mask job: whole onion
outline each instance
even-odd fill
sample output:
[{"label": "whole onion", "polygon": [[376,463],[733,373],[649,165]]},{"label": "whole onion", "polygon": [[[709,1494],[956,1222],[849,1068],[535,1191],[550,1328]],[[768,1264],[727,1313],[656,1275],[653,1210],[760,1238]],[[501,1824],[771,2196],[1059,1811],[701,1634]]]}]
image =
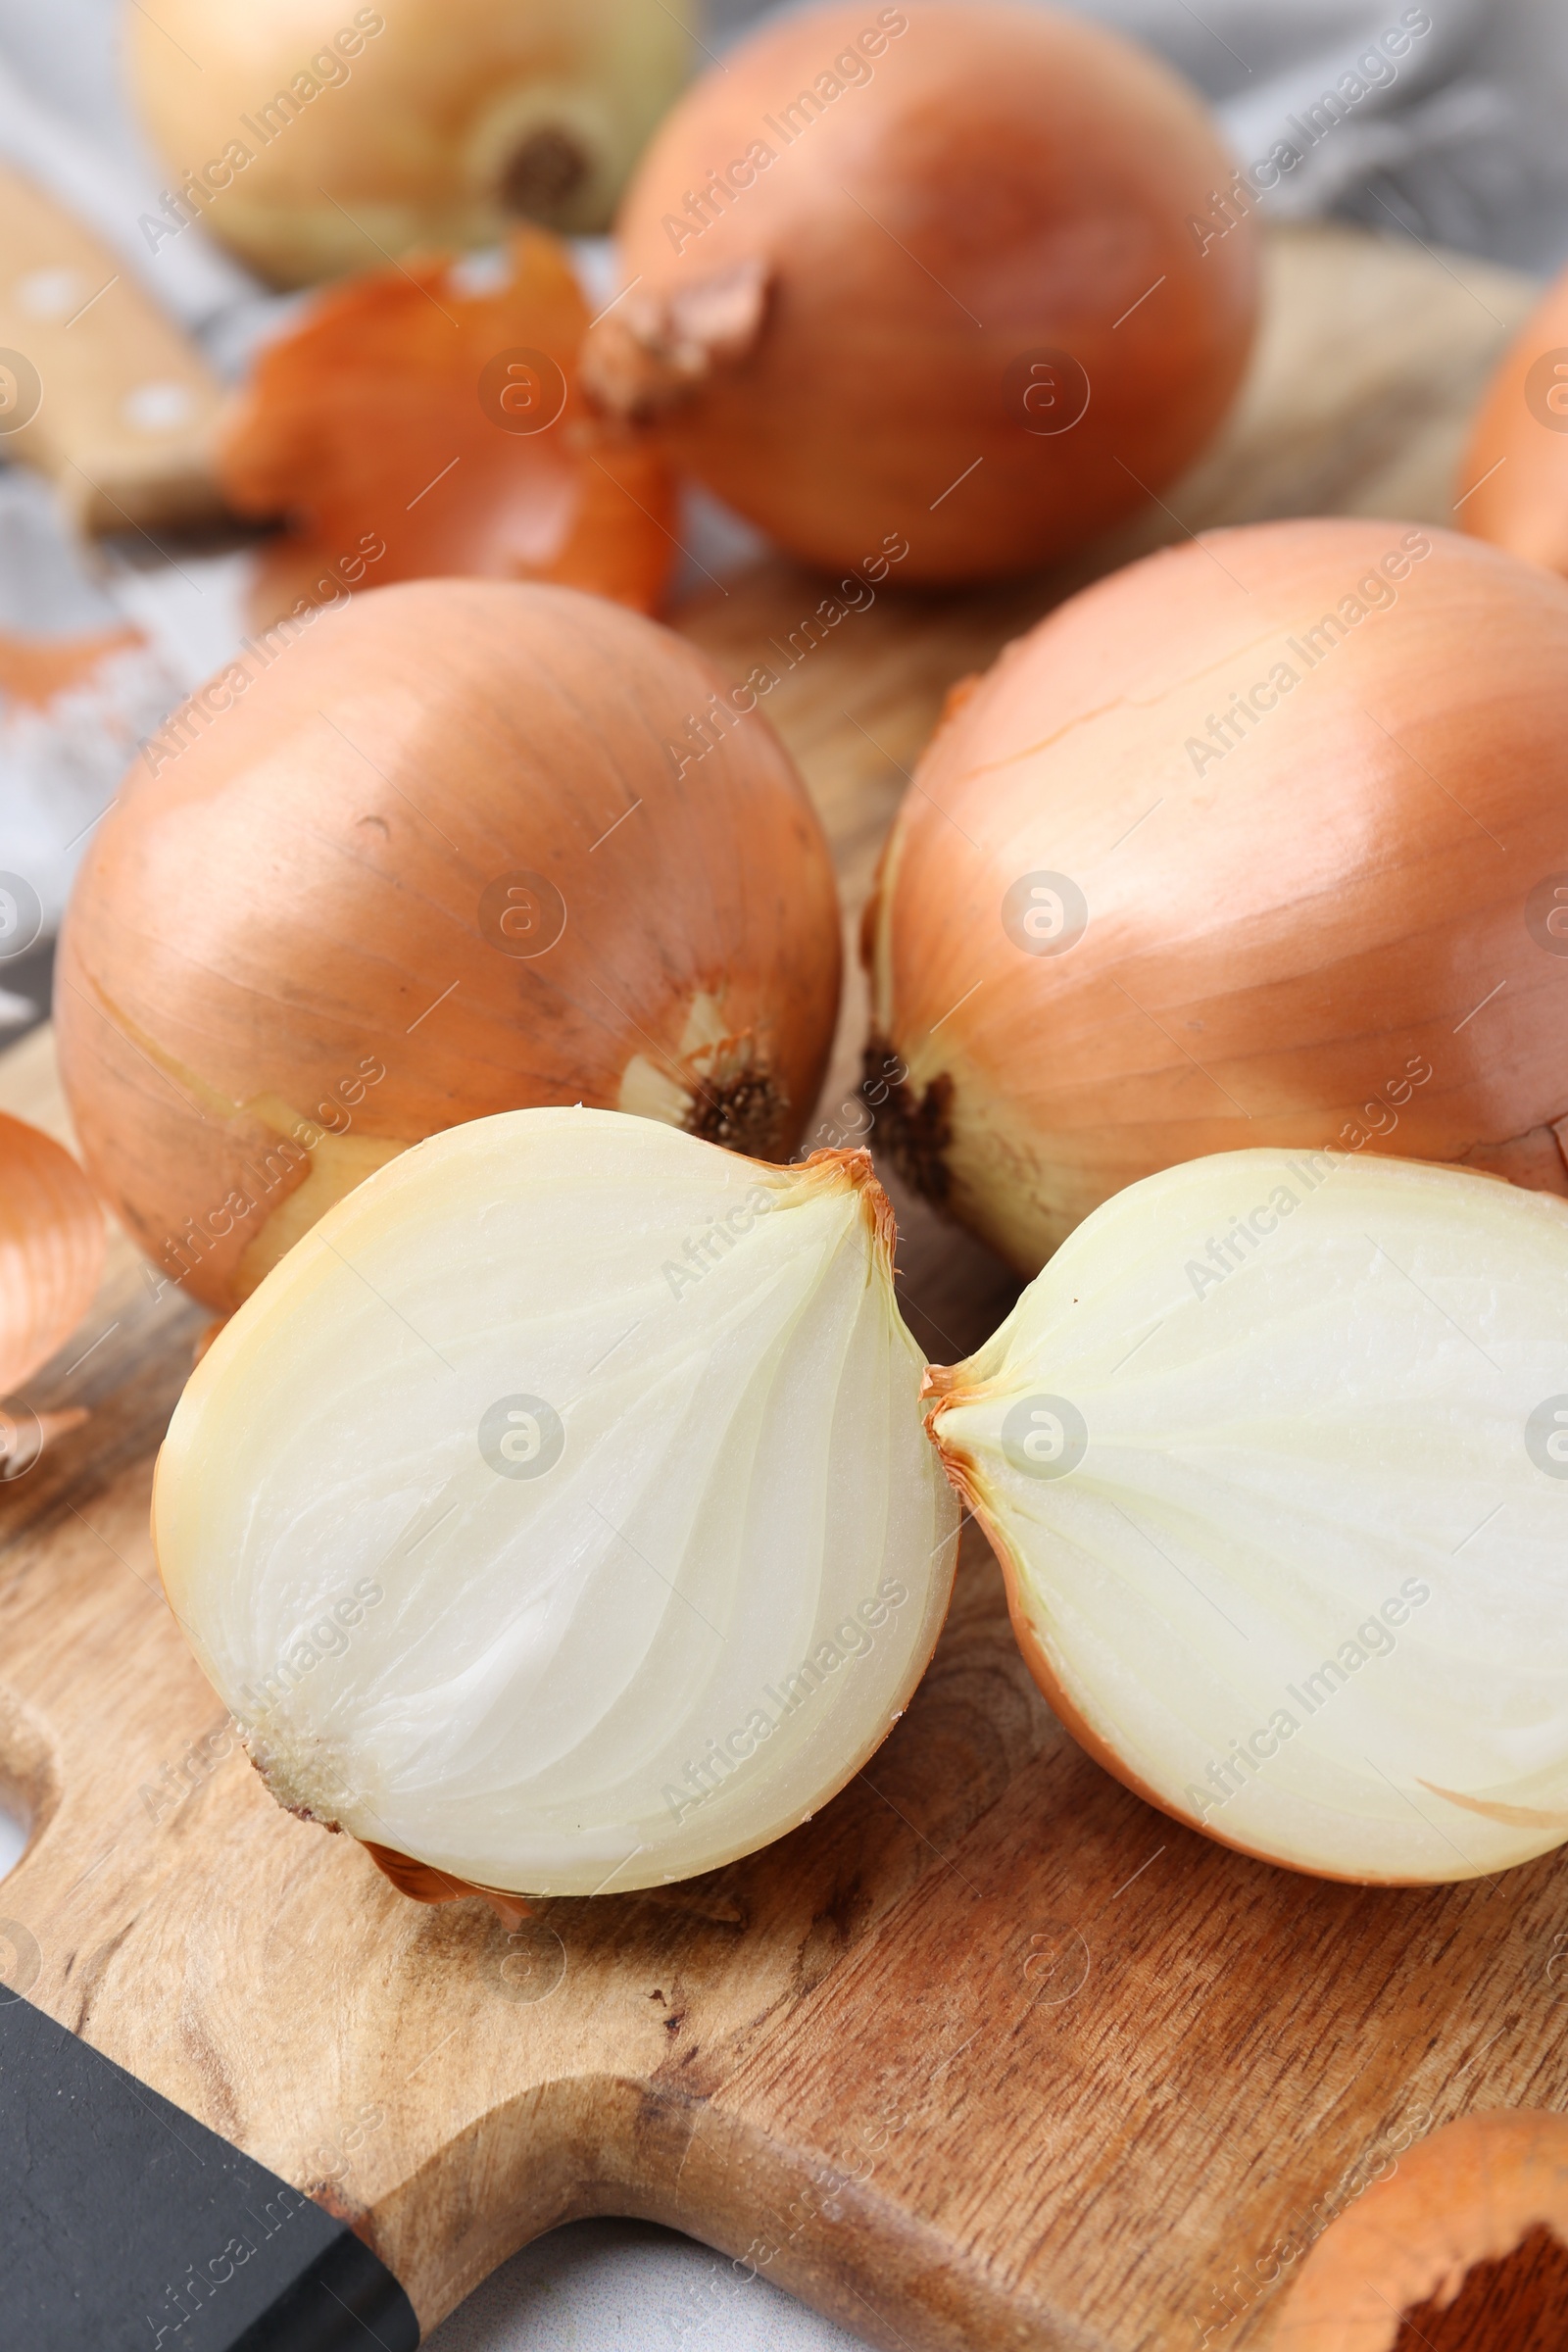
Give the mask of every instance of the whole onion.
[{"label": "whole onion", "polygon": [[907,579],[953,581],[1037,564],[1081,542],[1173,477],[1222,418],[1247,359],[1255,314],[1256,242],[1244,206],[1223,237],[1210,219],[1232,167],[1197,98],[1160,64],[1117,37],[1062,14],[988,0],[910,0],[908,7],[834,6],[791,13],[756,32],[698,82],[665,121],[635,174],[616,221],[628,289],[590,333],[583,360],[590,391],[619,414],[652,416],[676,460],[800,558],[830,564],[875,560],[903,536]]},{"label": "whole onion", "polygon": [[260,639],[153,740],[91,843],[64,925],[56,1000],[62,1070],[88,1170],[155,1266],[227,1312],[327,1206],[372,1170],[433,1132],[511,1106],[576,1102],[638,1112],[768,1157],[788,1155],[813,1103],[834,1028],[841,966],[835,883],[817,817],[751,688],[728,691],[688,646],[639,615],[563,588],[447,580],[379,590]]},{"label": "whole onion", "polygon": [[196,218],[275,284],[302,285],[364,268],[417,243],[484,245],[519,215],[570,232],[603,228],[633,159],[688,73],[690,41],[683,0],[401,0],[386,9],[343,3],[335,12],[305,0],[163,0],[155,12],[127,6],[123,18],[132,81],[144,122],[172,175],[163,216],[147,215],[142,230],[154,247]]},{"label": "whole onion", "polygon": [[909,1178],[1030,1273],[1092,1208],[1132,1180],[1200,1154],[1270,1145],[1390,1150],[1568,1193],[1568,587],[1488,546],[1395,521],[1314,520],[1249,526],[1156,555],[1095,586],[1051,615],[956,699],[900,810],[864,930],[876,1027],[867,1067],[901,1055],[910,1075],[881,1117]]},{"label": "whole onion", "polygon": [[1547,290],[1496,368],[1481,404],[1455,478],[1455,506],[1465,529],[1556,571],[1568,574],[1568,276],[1565,272]]}]

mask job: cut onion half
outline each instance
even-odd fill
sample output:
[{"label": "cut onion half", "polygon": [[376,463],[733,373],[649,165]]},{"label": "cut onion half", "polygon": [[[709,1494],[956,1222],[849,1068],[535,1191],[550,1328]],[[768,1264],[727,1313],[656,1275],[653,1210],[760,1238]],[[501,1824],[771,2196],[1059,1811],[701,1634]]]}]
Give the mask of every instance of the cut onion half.
[{"label": "cut onion half", "polygon": [[1136,1184],[1099,1208],[1061,1247],[992,1340],[965,1364],[928,1375],[929,1426],[952,1480],[985,1524],[1005,1574],[1016,1633],[1042,1688],[1081,1742],[1120,1779],[1170,1814],[1251,1855],[1321,1876],[1370,1883],[1456,1882],[1527,1860],[1568,1838],[1568,1204],[1485,1176],[1364,1155],[1254,1151],[1189,1162]]},{"label": "cut onion half", "polygon": [[188,1384],[158,1463],[154,1538],[169,1600],[281,1804],[469,1886],[542,1894],[619,1892],[711,1869],[799,1825],[854,1775],[902,1712],[936,1642],[955,1570],[957,1508],[921,1429],[922,1358],[895,1304],[892,1215],[864,1152],[825,1152],[794,1168],[752,1161],[654,1122],[615,1112],[542,1107],[478,1120],[422,1143],[370,1177],[301,1240],[220,1333]]}]

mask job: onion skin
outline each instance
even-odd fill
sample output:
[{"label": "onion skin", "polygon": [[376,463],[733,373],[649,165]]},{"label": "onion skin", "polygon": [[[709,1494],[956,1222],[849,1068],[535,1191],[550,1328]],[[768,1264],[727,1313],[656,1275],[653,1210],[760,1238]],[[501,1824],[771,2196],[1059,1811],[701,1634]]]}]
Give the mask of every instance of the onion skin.
[{"label": "onion skin", "polygon": [[[220,1313],[230,1313],[300,1232],[365,1175],[427,1134],[502,1109],[558,1102],[639,1110],[763,1156],[788,1157],[819,1088],[837,1010],[840,957],[836,887],[820,827],[787,755],[756,709],[678,776],[667,747],[719,682],[698,655],[651,622],[563,588],[440,581],[376,590],[312,621],[180,755],[139,764],[83,861],[63,931],[56,1001],[61,1066],[88,1169],[159,1269]],[[519,956],[509,877],[545,878],[545,922],[564,921],[553,946]]]},{"label": "onion skin", "polygon": [[123,20],[131,80],[144,123],[173,178],[209,228],[275,285],[302,286],[365,268],[418,243],[485,245],[519,215],[570,233],[604,229],[636,154],[689,72],[689,11],[680,0],[575,0],[569,9],[542,0],[400,0],[394,9],[342,7],[333,21],[310,0],[277,0],[261,12],[248,0],[171,0],[156,16],[128,7]]},{"label": "onion skin", "polygon": [[[1381,2177],[1318,2237],[1291,2287],[1267,2341],[1278,2352],[1391,2352],[1417,2344],[1439,2352],[1536,2352],[1559,2343],[1568,2282],[1568,2120],[1551,2111],[1504,2109],[1463,2116],[1400,2152],[1393,2171]],[[1498,2266],[1476,2278],[1478,2266]]]},{"label": "onion skin", "polygon": [[1456,475],[1454,495],[1463,529],[1554,571],[1568,575],[1568,273],[1564,273],[1547,290],[1496,368],[1479,409]]},{"label": "onion skin", "polygon": [[[989,0],[914,0],[905,9],[828,6],[769,22],[697,83],[659,130],[630,186],[617,221],[628,293],[591,331],[583,360],[591,393],[621,414],[660,413],[658,430],[679,463],[803,561],[833,565],[866,560],[902,534],[909,549],[902,578],[942,584],[1039,565],[1078,545],[1178,473],[1221,420],[1249,355],[1256,303],[1256,235],[1246,220],[1203,253],[1189,220],[1206,213],[1231,165],[1197,98],[1158,63],[1114,35],[1064,15]],[[1045,351],[1066,352],[1089,378],[1089,408],[1067,430],[1042,434],[1023,415],[1031,363]],[[755,142],[774,153],[724,183],[739,192],[697,232],[684,205]],[[792,139],[780,113],[830,80],[846,84]]]},{"label": "onion skin", "polygon": [[19,1388],[56,1352],[89,1310],[103,1274],[107,1245],[104,1212],[74,1158],[48,1136],[21,1121],[0,1113],[0,1399]]},{"label": "onion skin", "polygon": [[[1140,1177],[1198,1155],[1273,1145],[1394,1151],[1568,1194],[1560,1125],[1568,1111],[1568,965],[1530,896],[1568,868],[1568,588],[1538,570],[1460,537],[1379,521],[1313,520],[1250,526],[1154,556],[1087,591],[1043,622],[956,702],[901,808],[861,937],[872,979],[875,1068],[896,1051],[911,1071],[886,1124],[906,1174],[1028,1275],[1099,1202]],[[1086,898],[1088,928],[1065,952],[1025,953],[1003,926],[1004,894],[1041,871],[1074,878]],[[1220,757],[1207,721],[1283,662],[1298,676]],[[1372,577],[1390,597],[1309,663],[1300,637]]]},{"label": "onion skin", "polygon": [[[336,602],[359,585],[384,586],[406,578],[458,575],[545,580],[603,595],[646,612],[659,608],[675,553],[675,489],[659,454],[589,416],[576,379],[576,357],[589,318],[564,247],[541,231],[518,230],[510,238],[511,280],[495,289],[469,292],[446,256],[425,257],[350,280],[319,296],[298,327],[265,348],[225,430],[218,468],[226,499],[239,514],[265,518],[288,515],[292,528],[264,551],[251,625],[264,628],[304,596],[313,604]],[[530,399],[548,420],[538,432],[512,431],[497,404],[500,393]],[[556,372],[532,369],[519,384],[491,383],[512,352],[540,352]]]}]

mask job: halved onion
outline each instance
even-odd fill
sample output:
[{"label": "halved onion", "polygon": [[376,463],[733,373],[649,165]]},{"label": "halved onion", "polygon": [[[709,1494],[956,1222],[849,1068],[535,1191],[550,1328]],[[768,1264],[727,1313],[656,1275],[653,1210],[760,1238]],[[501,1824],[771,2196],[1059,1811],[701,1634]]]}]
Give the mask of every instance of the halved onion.
[{"label": "halved onion", "polygon": [[986,1526],[1006,1576],[1015,1631],[1042,1689],[1086,1748],[1164,1811],[1250,1854],[1322,1876],[1382,1884],[1463,1880],[1529,1859],[1568,1838],[1568,1203],[1483,1176],[1354,1154],[1256,1151],[1187,1163],[1132,1187],[1092,1215],[1060,1249],[994,1338],[965,1364],[929,1374],[932,1433],[951,1477]]},{"label": "halved onion", "polygon": [[706,1870],[760,1846],[807,1818],[858,1770],[902,1711],[935,1642],[954,1573],[956,1509],[923,1435],[917,1401],[923,1363],[894,1301],[891,1213],[863,1152],[828,1152],[791,1169],[747,1160],[650,1121],[612,1112],[538,1108],[482,1120],[433,1139],[377,1173],[306,1236],[220,1335],[186,1388],[159,1461],[153,1534],[169,1598],[277,1800],[380,1848],[479,1887],[565,1894],[621,1891]]}]

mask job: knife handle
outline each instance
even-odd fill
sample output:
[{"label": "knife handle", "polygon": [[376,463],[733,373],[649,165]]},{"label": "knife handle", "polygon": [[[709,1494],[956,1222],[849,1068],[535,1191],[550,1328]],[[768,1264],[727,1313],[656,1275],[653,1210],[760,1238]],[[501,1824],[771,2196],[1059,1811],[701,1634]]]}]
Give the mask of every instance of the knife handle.
[{"label": "knife handle", "polygon": [[225,394],[201,353],[135,283],[124,265],[36,184],[0,164],[0,457],[17,457],[55,481],[68,516],[83,532],[99,534],[215,520],[224,511],[214,468],[215,426]]}]

